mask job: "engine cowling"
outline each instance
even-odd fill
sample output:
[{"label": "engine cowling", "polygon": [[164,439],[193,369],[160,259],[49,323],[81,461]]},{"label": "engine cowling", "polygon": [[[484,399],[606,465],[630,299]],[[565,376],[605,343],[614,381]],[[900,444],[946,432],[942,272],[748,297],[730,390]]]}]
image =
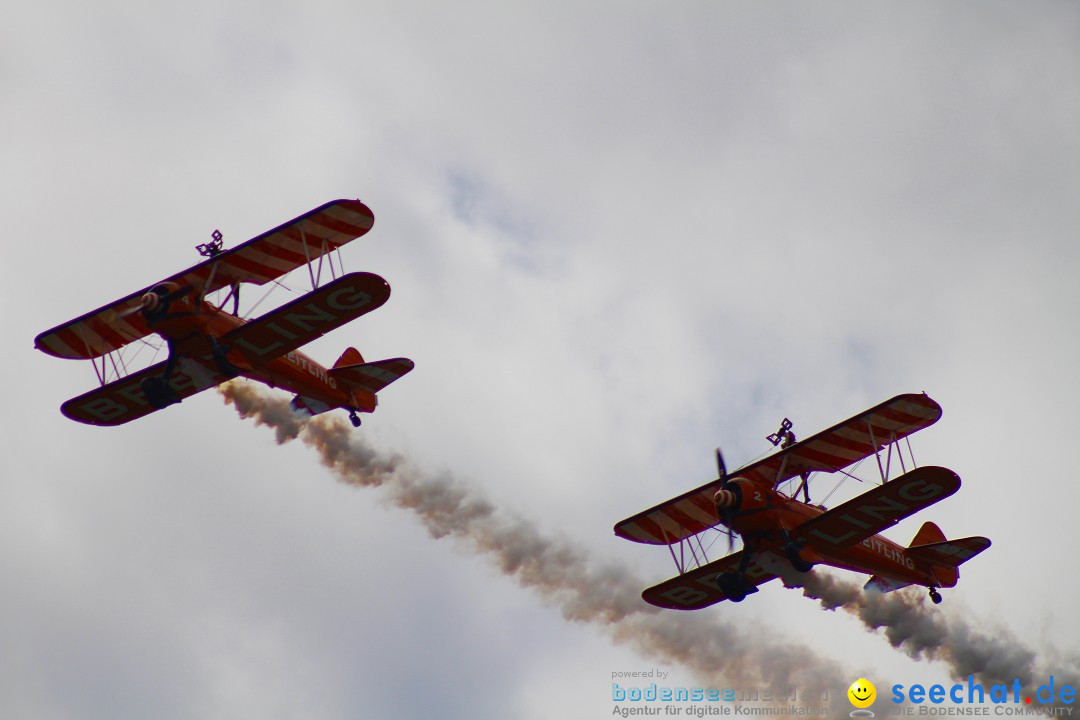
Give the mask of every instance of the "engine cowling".
[{"label": "engine cowling", "polygon": [[174,302],[184,303],[188,289],[182,289],[178,284],[171,282],[164,282],[155,286],[143,295],[140,301],[142,311],[147,320],[152,324],[161,319],[168,313]]},{"label": "engine cowling", "polygon": [[719,512],[723,514],[730,514],[769,506],[767,491],[749,479],[742,477],[738,477],[730,481],[714,494],[714,502]]},{"label": "engine cowling", "polygon": [[141,305],[143,310],[148,313],[154,313],[160,307],[161,301],[161,295],[154,292],[146,292],[141,299]]}]

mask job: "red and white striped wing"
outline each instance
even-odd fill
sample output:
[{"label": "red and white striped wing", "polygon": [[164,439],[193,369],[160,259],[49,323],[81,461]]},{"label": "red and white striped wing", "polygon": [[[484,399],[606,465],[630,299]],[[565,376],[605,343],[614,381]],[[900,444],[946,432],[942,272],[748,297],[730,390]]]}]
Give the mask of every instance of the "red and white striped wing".
[{"label": "red and white striped wing", "polygon": [[[162,281],[195,288],[204,295],[236,283],[264,284],[313,261],[364,234],[372,227],[374,220],[372,211],[359,200],[335,200],[311,211],[259,236]],[[35,339],[35,346],[44,352],[61,358],[88,359],[102,356],[151,333],[141,314],[136,311],[147,288],[43,333]]]},{"label": "red and white striped wing", "polygon": [[[806,472],[835,472],[869,456],[885,446],[932,424],[940,418],[942,410],[937,403],[924,394],[901,395],[777,453],[731,473],[732,477],[739,476],[771,486]],[[618,523],[615,527],[616,535],[633,541],[652,544],[672,544],[719,524],[712,497],[721,484],[716,480]]]}]

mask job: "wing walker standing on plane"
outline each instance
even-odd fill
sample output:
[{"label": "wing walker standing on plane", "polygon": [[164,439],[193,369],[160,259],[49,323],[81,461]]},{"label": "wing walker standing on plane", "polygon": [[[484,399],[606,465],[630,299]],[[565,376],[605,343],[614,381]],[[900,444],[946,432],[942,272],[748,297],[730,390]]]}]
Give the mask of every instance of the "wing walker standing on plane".
[{"label": "wing walker standing on plane", "polygon": [[[615,535],[637,542],[668,546],[680,575],[643,591],[643,599],[658,607],[687,610],[703,608],[726,599],[739,603],[762,584],[778,577],[809,572],[816,563],[872,575],[866,585],[887,592],[911,585],[925,585],[934,604],[942,602],[938,589],[956,586],[959,566],[990,546],[988,538],[972,537],[949,541],[934,523],[926,521],[906,549],[876,533],[955,493],[961,485],[958,475],[940,466],[915,467],[907,437],[939,420],[941,407],[925,394],[907,394],[896,397],[799,443],[787,418],[770,440],[780,451],[729,474],[717,449],[718,479],[616,524]],[[813,472],[835,473],[870,456],[875,456],[883,484],[831,510],[811,503],[808,484]],[[709,562],[701,535],[719,525],[728,536],[728,556]],[[744,544],[740,552],[730,553],[734,533],[740,536]],[[894,452],[902,474],[890,480]],[[906,464],[898,441],[906,441],[911,470]],[[798,479],[798,486],[786,493],[779,488]]]},{"label": "wing walker standing on plane", "polygon": [[[355,427],[360,425],[359,413],[374,412],[377,392],[413,369],[413,362],[405,357],[366,363],[358,350],[348,347],[331,369],[323,367],[297,349],[384,304],[390,296],[389,284],[376,274],[361,272],[342,274],[340,255],[334,268],[334,250],[369,231],[375,219],[370,209],[358,200],[334,200],[230,250],[223,250],[221,234],[215,230],[212,242],[196,247],[208,259],[160,282],[38,335],[34,346],[55,357],[92,360],[101,387],[63,403],[61,410],[67,418],[92,425],[115,426],[140,418],[239,375],[296,393],[291,405],[297,410],[312,415],[338,408],[346,409]],[[307,264],[313,291],[252,321],[238,317],[240,289],[243,284],[263,285]],[[159,334],[169,348],[167,360],[129,374],[121,349],[132,343],[146,343],[145,336]],[[218,305],[208,301],[207,296],[228,287],[228,292]],[[320,285],[325,265],[332,280]],[[232,300],[231,312],[224,308]]]}]

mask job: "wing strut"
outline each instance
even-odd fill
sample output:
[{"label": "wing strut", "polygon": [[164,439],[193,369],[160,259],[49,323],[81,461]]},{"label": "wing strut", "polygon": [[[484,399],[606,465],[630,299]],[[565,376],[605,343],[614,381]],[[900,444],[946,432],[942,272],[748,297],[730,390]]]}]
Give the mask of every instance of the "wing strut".
[{"label": "wing strut", "polygon": [[879,447],[874,436],[872,421],[868,418],[866,421],[869,435],[881,477],[883,485],[887,480],[887,476],[883,468],[881,463]]},{"label": "wing strut", "polygon": [[301,241],[305,254],[306,263],[313,290],[317,289],[319,279],[321,279],[321,254],[320,257],[320,265],[318,269],[318,274],[311,268],[311,258],[306,234],[301,223],[299,229],[301,237]]},{"label": "wing strut", "polygon": [[[868,433],[875,448],[874,454],[877,462],[882,483],[887,483],[891,474],[891,463],[894,444],[896,448],[896,453],[901,469],[901,474],[905,474],[907,470],[902,449],[895,431],[891,431],[885,444],[888,448],[884,468],[880,456],[880,450],[876,442],[872,424],[868,419],[867,424]],[[913,470],[918,467],[912,451],[909,436],[904,436]]]}]

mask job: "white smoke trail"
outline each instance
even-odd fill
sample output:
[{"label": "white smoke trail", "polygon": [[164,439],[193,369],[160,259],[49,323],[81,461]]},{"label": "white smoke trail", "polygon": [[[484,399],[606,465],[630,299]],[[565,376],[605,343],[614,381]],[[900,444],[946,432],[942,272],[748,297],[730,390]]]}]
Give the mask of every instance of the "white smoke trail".
[{"label": "white smoke trail", "polygon": [[859,584],[814,570],[804,575],[792,574],[783,579],[788,587],[801,587],[805,596],[817,600],[828,610],[841,609],[855,616],[870,630],[883,629],[888,642],[913,658],[944,662],[954,680],[963,681],[972,676],[987,689],[997,684],[1011,687],[1017,678],[1028,697],[1053,674],[1057,687],[1065,684],[1080,687],[1080,660],[1075,657],[1064,657],[1050,648],[1041,660],[1006,628],[973,620],[964,610],[930,604],[923,589],[909,588],[884,594],[875,590],[863,591]]},{"label": "white smoke trail", "polygon": [[419,472],[400,456],[379,453],[343,421],[325,414],[310,420],[294,416],[286,399],[268,396],[253,385],[234,381],[221,386],[220,393],[244,416],[274,429],[278,444],[298,439],[318,452],[320,459],[343,483],[380,489],[393,505],[411,511],[433,538],[452,537],[471,545],[476,552],[492,559],[506,575],[523,587],[533,591],[570,621],[589,623],[643,655],[662,662],[679,664],[691,671],[707,687],[732,687],[750,690],[791,689],[817,697],[827,691],[833,714],[846,714],[851,708],[843,691],[856,676],[810,649],[756,627],[751,631],[721,620],[715,614],[662,611],[641,601],[639,592],[646,584],[627,567],[610,563],[598,564],[572,543],[544,535],[532,522],[499,511],[467,485],[448,474],[433,476]]},{"label": "white smoke trail", "polygon": [[[274,428],[278,444],[298,439],[316,450],[322,462],[345,484],[381,488],[395,506],[411,511],[433,538],[453,537],[472,545],[476,552],[491,557],[505,574],[558,609],[567,620],[597,625],[618,642],[629,645],[645,656],[686,667],[709,687],[794,688],[813,693],[828,690],[833,715],[846,715],[851,708],[842,692],[856,675],[809,649],[756,627],[751,631],[725,622],[715,614],[660,611],[639,599],[645,583],[626,567],[612,564],[599,565],[573,544],[545,536],[532,522],[500,512],[471,488],[450,475],[430,476],[419,472],[400,456],[380,454],[340,419],[324,415],[310,420],[294,416],[286,399],[267,396],[253,386],[234,381],[221,386],[221,394],[245,417]],[[1005,629],[974,622],[959,613],[928,604],[921,591],[864,592],[858,584],[816,571],[803,575],[793,574],[784,581],[830,610],[841,609],[854,615],[871,631],[883,630],[888,643],[915,659],[943,662],[955,680],[962,681],[971,675],[986,688],[1018,679],[1029,692],[1055,673],[1057,685],[1080,685],[1080,662],[1075,658],[1053,658],[1056,665],[1037,664],[1036,655]]]}]

